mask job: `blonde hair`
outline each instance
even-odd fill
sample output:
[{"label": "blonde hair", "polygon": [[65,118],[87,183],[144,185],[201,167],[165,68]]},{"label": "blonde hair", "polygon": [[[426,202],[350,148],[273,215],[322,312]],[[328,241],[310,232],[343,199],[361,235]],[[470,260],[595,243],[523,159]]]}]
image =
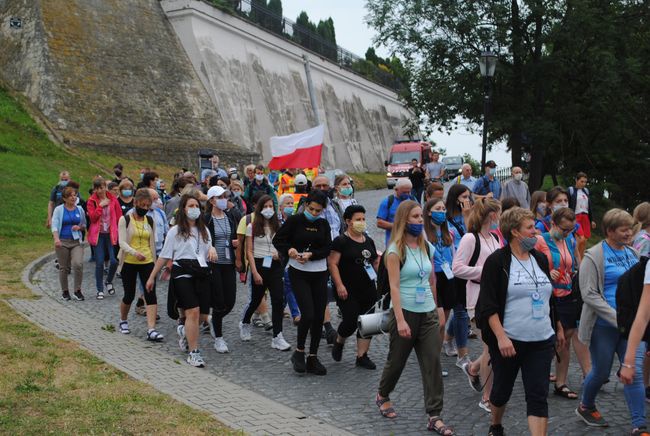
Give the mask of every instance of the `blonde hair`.
[{"label": "blonde hair", "polygon": [[[407,200],[400,203],[400,204],[396,211],[390,239],[388,243],[387,248],[394,244],[401,262],[405,262],[406,252],[405,248],[406,244],[406,237],[405,239],[406,228],[411,211],[417,207],[421,208],[420,204],[411,200]],[[422,252],[427,253],[427,243],[424,237],[424,231],[417,238],[417,245]]]},{"label": "blonde hair", "polygon": [[118,187],[121,190],[125,189],[128,186],[130,186],[132,190],[134,186],[132,182],[127,178],[120,180]]},{"label": "blonde hair", "polygon": [[523,223],[526,219],[535,220],[535,216],[530,210],[519,207],[513,207],[503,213],[500,218],[500,229],[505,239],[510,242],[512,238],[512,231],[520,228]]},{"label": "blonde hair", "polygon": [[231,179],[229,187],[230,190],[232,191],[233,186],[237,186],[238,187],[243,191],[244,189],[243,185],[241,181],[236,179]]},{"label": "blonde hair", "polygon": [[639,232],[642,229],[650,225],[650,202],[645,201],[636,206],[633,212],[634,224],[634,230],[635,234]]},{"label": "blonde hair", "polygon": [[603,232],[606,237],[609,230],[615,230],[621,227],[632,227],[634,224],[634,220],[630,214],[622,209],[615,208],[606,212],[602,220],[602,228]]},{"label": "blonde hair", "polygon": [[468,232],[475,233],[480,233],[483,224],[491,212],[499,213],[501,210],[501,205],[499,201],[493,198],[484,198],[477,201],[474,205],[469,216],[467,226]]}]

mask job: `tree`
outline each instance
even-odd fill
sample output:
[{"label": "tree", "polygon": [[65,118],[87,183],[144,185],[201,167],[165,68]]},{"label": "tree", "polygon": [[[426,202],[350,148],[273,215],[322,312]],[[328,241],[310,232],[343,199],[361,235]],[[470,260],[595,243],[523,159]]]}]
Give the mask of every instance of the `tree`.
[{"label": "tree", "polygon": [[373,47],[369,47],[366,52],[365,55],[365,59],[370,62],[371,62],[376,65],[379,63],[379,58],[376,53],[374,48]]},{"label": "tree", "polygon": [[[493,85],[493,95],[488,136],[490,143],[506,141],[511,152],[513,165],[519,165],[523,151],[531,154],[529,187],[536,190],[541,184],[544,174],[589,169],[598,180],[614,181],[617,188],[610,191],[623,204],[629,204],[632,197],[622,191],[643,194],[623,180],[613,168],[632,163],[637,170],[648,169],[648,121],[647,106],[650,86],[647,73],[649,46],[646,5],[642,2],[596,2],[585,0],[507,0],[450,2],[445,0],[368,0],[369,22],[379,33],[377,42],[385,45],[401,56],[412,80],[407,104],[441,130],[456,128],[459,119],[464,118],[477,127],[483,121],[483,87],[477,64],[479,53],[489,46],[499,55],[499,63]],[[631,152],[623,157],[612,144],[623,146]]]},{"label": "tree", "polygon": [[282,34],[283,30],[283,11],[282,0],[269,0],[267,6],[269,13],[269,30],[270,30],[276,33]]},{"label": "tree", "polygon": [[325,44],[319,44],[319,48],[318,52],[331,59],[336,62],[337,60],[337,48],[336,39],[333,20],[332,21],[331,17],[327,20],[320,20],[317,26],[317,34],[324,40]]},{"label": "tree", "polygon": [[251,10],[249,16],[252,21],[257,23],[266,28],[266,20],[267,16],[266,12],[267,8],[267,4],[266,0],[251,0]]}]

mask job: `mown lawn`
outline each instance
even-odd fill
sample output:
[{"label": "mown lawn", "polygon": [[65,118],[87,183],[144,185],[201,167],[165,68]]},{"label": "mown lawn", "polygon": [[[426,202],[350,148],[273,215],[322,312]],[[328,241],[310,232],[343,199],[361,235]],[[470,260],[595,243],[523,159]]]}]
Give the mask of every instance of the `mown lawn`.
[{"label": "mown lawn", "polygon": [[[218,434],[235,434],[209,415],[192,409],[113,368],[71,342],[60,339],[27,322],[4,302],[0,302],[0,426],[2,434]],[[48,197],[52,186],[58,182],[58,173],[63,169],[70,171],[72,178],[80,183],[82,195],[86,198],[93,177],[98,174],[110,177],[110,169],[118,160],[123,164],[127,175],[137,176],[139,167],[149,166],[169,180],[174,169],[146,162],[129,161],[112,155],[64,149],[52,142],[8,92],[0,88],[0,184],[3,188],[3,200],[0,215],[0,297],[35,298],[21,280],[21,274],[27,264],[53,248],[51,233],[45,226]]]}]

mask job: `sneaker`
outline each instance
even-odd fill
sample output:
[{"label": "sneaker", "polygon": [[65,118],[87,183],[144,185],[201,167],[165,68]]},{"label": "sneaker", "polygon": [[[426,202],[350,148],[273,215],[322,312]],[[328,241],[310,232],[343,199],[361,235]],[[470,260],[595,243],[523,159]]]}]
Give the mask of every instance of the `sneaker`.
[{"label": "sneaker", "polygon": [[101,300],[105,299],[104,298],[104,293],[103,291],[99,291],[98,293],[97,291],[96,299]]},{"label": "sneaker", "polygon": [[318,357],[314,355],[307,357],[306,362],[306,372],[312,373],[316,375],[326,375],[327,371],[325,367],[321,363],[318,359]]},{"label": "sneaker", "polygon": [[356,360],[355,366],[362,367],[370,370],[374,370],[376,369],[376,365],[367,355],[367,353],[364,353],[361,357],[357,357]]},{"label": "sneaker", "polygon": [[107,283],[109,282],[105,283],[105,288],[108,294],[109,295],[113,295],[115,294],[115,290],[112,283]]},{"label": "sneaker", "polygon": [[448,370],[443,368],[441,371],[441,374],[443,378],[445,378],[449,376],[449,374]]},{"label": "sneaker", "polygon": [[491,405],[489,401],[490,400],[481,400],[478,404],[479,407],[488,413],[491,413]]},{"label": "sneaker", "polygon": [[211,336],[216,339],[216,334],[213,323],[212,322],[212,315],[208,315],[207,321],[209,326],[209,331]]},{"label": "sneaker", "polygon": [[445,354],[449,357],[457,356],[459,354],[458,353],[455,342],[453,339],[448,341],[443,341],[443,350]]},{"label": "sneaker", "polygon": [[477,334],[474,332],[472,328],[469,328],[468,333],[468,338],[471,339],[475,339],[477,338]]},{"label": "sneaker", "polygon": [[205,367],[205,363],[201,355],[199,350],[194,350],[189,353],[187,359],[187,363],[195,367],[201,368]]},{"label": "sneaker", "polygon": [[289,351],[291,348],[290,344],[286,342],[286,341],[283,337],[283,335],[280,331],[276,337],[272,338],[271,345],[272,348],[275,349],[282,351]]},{"label": "sneaker", "polygon": [[177,333],[179,337],[179,342],[178,340],[179,347],[182,351],[187,352],[189,351],[189,348],[187,340],[185,334],[185,326],[183,325],[178,325],[177,328]]},{"label": "sneaker", "polygon": [[504,436],[504,429],[502,425],[501,424],[498,424],[494,425],[490,425],[488,432],[488,436]]},{"label": "sneaker", "polygon": [[261,319],[261,321],[265,331],[270,331],[273,327],[272,321],[271,318],[268,313],[266,313],[262,314]]},{"label": "sneaker", "polygon": [[580,404],[575,410],[576,415],[584,421],[588,426],[597,427],[607,427],[608,423],[604,419],[600,413],[595,407],[590,409],[584,408]]},{"label": "sneaker", "polygon": [[69,291],[62,291],[62,299],[64,299],[66,301],[70,301],[71,299],[71,297]]},{"label": "sneaker", "polygon": [[333,360],[340,362],[342,358],[342,354],[344,346],[344,343],[339,343],[336,339],[333,344],[332,350],[331,353]]},{"label": "sneaker", "polygon": [[86,299],[80,290],[76,290],[73,294],[74,298],[78,301],[83,301]]},{"label": "sneaker", "polygon": [[127,321],[123,321],[119,322],[119,329],[120,333],[125,334],[130,334],[130,330]]},{"label": "sneaker", "polygon": [[261,319],[259,314],[255,313],[254,314],[251,319],[251,324],[255,326],[256,327],[263,327],[264,325],[264,324]]},{"label": "sneaker", "polygon": [[294,371],[300,373],[304,373],[306,370],[305,357],[305,353],[303,352],[296,351],[292,354],[291,361]]},{"label": "sneaker", "polygon": [[246,324],[240,321],[239,325],[240,333],[240,337],[242,341],[250,341],[251,339],[251,324]]},{"label": "sneaker", "polygon": [[326,341],[328,345],[332,345],[335,343],[337,336],[338,336],[337,331],[332,328],[332,329],[327,332],[326,333]]},{"label": "sneaker", "polygon": [[462,370],[464,364],[469,363],[467,364],[471,363],[471,360],[468,353],[462,357],[456,359],[456,366],[460,369]]},{"label": "sneaker", "polygon": [[206,321],[207,322],[203,322],[200,326],[199,331],[201,334],[206,334],[210,333],[211,327],[210,328],[210,323]]},{"label": "sneaker", "polygon": [[220,353],[224,354],[225,353],[229,353],[228,345],[227,344],[223,337],[217,337],[219,338],[215,338],[214,347],[217,352]]},{"label": "sneaker", "polygon": [[482,391],[482,387],[480,377],[479,375],[471,375],[469,371],[470,365],[470,363],[465,363],[461,368],[467,377],[471,388],[473,390],[480,393]]}]

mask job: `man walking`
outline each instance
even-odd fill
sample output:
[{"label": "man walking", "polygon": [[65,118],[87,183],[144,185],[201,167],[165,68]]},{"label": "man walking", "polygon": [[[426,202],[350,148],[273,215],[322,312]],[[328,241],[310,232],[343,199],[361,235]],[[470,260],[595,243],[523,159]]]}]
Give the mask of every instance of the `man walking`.
[{"label": "man walking", "polygon": [[411,194],[418,202],[422,202],[422,197],[424,190],[425,177],[425,173],[420,167],[417,159],[412,159],[411,163],[412,167],[409,169],[409,173],[408,177],[412,184],[412,190]]},{"label": "man walking", "polygon": [[446,167],[445,163],[439,162],[440,155],[438,151],[433,150],[430,155],[432,161],[425,165],[426,177],[428,181],[439,181],[443,179],[445,173]]},{"label": "man walking", "polygon": [[486,162],[484,169],[484,175],[479,178],[474,185],[473,191],[477,199],[486,198],[491,198],[500,199],[502,189],[499,180],[495,177],[496,169],[496,163],[492,160]]},{"label": "man walking", "polygon": [[385,243],[388,245],[392,229],[396,211],[402,201],[413,200],[413,198],[410,194],[412,190],[412,185],[409,179],[403,178],[398,179],[394,189],[395,193],[390,195],[381,202],[377,214],[377,227],[386,231]]},{"label": "man walking", "polygon": [[508,198],[515,198],[519,203],[520,207],[526,209],[530,209],[530,194],[528,186],[525,182],[522,181],[523,175],[523,170],[519,167],[512,167],[512,179],[504,184],[501,196],[502,201]]}]

